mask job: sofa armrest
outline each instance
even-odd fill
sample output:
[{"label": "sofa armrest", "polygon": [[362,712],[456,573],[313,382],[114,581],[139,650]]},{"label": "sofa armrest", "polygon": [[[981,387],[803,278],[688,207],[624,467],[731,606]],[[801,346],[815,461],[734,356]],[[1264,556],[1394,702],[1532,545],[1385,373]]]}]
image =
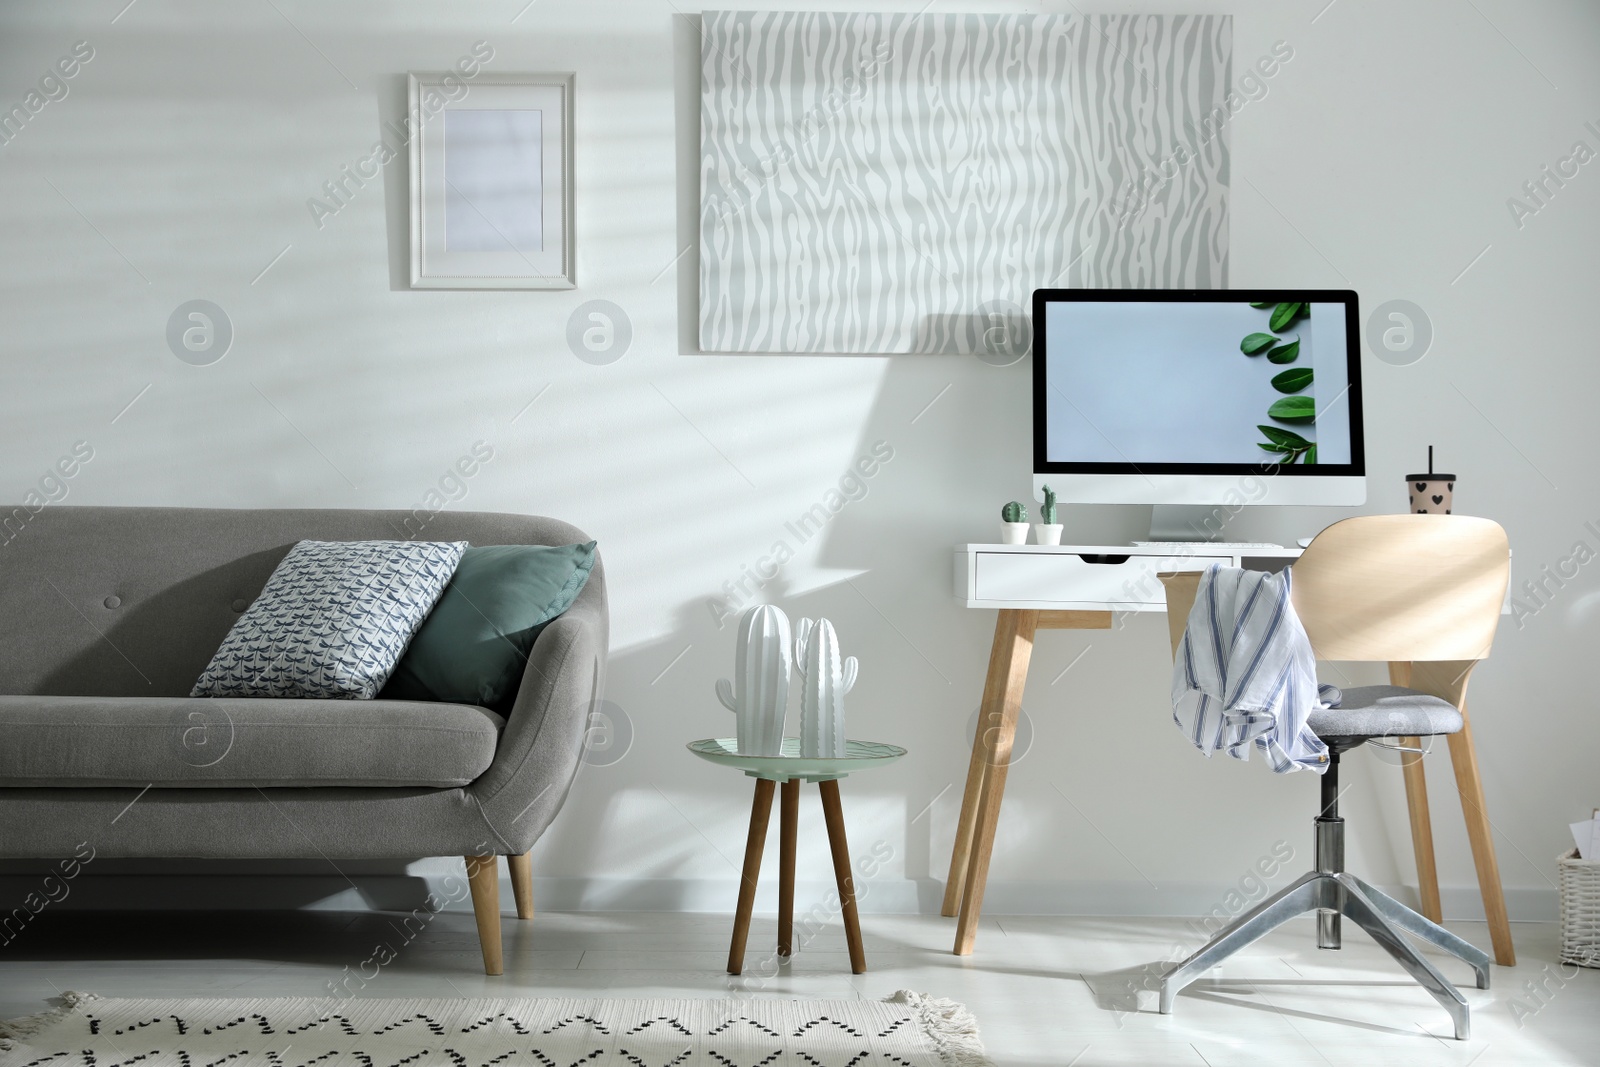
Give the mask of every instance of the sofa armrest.
[{"label": "sofa armrest", "polygon": [[509,717],[490,767],[468,789],[498,839],[483,851],[503,851],[514,856],[528,851],[562,806],[580,765],[590,713],[602,696],[609,636],[609,617],[602,564],[597,556],[589,581],[574,604],[541,632],[532,649]]}]

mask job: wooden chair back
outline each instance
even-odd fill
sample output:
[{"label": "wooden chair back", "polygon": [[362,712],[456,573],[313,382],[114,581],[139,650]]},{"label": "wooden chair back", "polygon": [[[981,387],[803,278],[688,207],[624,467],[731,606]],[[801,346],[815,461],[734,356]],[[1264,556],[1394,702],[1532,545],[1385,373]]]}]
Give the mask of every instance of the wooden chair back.
[{"label": "wooden chair back", "polygon": [[[1362,516],[1335,523],[1316,537],[1293,567],[1293,603],[1319,660],[1408,662],[1481,660],[1487,656],[1499,621],[1509,576],[1509,544],[1504,530],[1491,520],[1469,516],[1407,515]],[[1198,590],[1199,572],[1161,573],[1167,596],[1169,633],[1175,652]]]},{"label": "wooden chair back", "polygon": [[1509,543],[1504,530],[1492,520],[1461,516],[1407,514],[1363,516],[1335,523],[1316,537],[1293,567],[1293,603],[1319,660],[1366,661],[1466,661],[1487,658],[1497,628],[1509,578]]}]

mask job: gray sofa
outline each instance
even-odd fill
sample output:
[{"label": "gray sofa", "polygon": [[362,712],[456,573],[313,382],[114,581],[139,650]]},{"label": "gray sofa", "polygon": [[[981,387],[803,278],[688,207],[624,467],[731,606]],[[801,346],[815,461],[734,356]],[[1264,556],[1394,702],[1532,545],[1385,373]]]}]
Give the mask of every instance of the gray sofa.
[{"label": "gray sofa", "polygon": [[497,855],[508,856],[519,917],[532,916],[529,851],[559,810],[578,769],[589,711],[602,691],[609,633],[605,581],[600,561],[573,607],[540,633],[511,709],[502,717],[484,708],[387,700],[360,701],[190,698],[191,686],[235,620],[260,592],[274,567],[297,540],[421,539],[489,544],[565,544],[590,540],[581,530],[555,519],[490,513],[439,513],[422,522],[411,511],[245,510],[45,506],[35,514],[18,507],[0,529],[0,859],[82,858],[85,842],[97,857],[401,859],[463,855],[488,974],[501,973]]}]

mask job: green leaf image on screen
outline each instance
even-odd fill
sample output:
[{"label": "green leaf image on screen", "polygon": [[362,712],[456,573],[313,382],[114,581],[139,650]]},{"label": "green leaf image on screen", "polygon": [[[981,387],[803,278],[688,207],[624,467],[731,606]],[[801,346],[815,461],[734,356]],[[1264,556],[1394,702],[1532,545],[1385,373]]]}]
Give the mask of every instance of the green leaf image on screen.
[{"label": "green leaf image on screen", "polygon": [[1277,454],[1276,464],[1291,464],[1305,456],[1307,463],[1315,463],[1315,444],[1290,431],[1264,425],[1257,427],[1269,438],[1268,442],[1258,443],[1258,447],[1267,452]]},{"label": "green leaf image on screen", "polygon": [[1313,380],[1313,372],[1311,368],[1302,367],[1283,371],[1271,379],[1271,385],[1281,393],[1295,393],[1311,384]]},{"label": "green leaf image on screen", "polygon": [[1289,343],[1276,346],[1266,353],[1269,361],[1275,364],[1286,364],[1294,362],[1298,358],[1300,343],[1298,339]]},{"label": "green leaf image on screen", "polygon": [[1269,417],[1288,422],[1313,422],[1316,414],[1314,398],[1307,395],[1298,395],[1284,398],[1274,403],[1268,410]]},{"label": "green leaf image on screen", "polygon": [[1266,425],[1259,425],[1258,429],[1275,445],[1282,446],[1291,450],[1302,450],[1312,447],[1312,443],[1297,433],[1277,427]]},{"label": "green leaf image on screen", "polygon": [[[1300,318],[1310,318],[1310,304],[1301,302],[1267,302],[1251,302],[1251,307],[1262,310],[1272,308],[1269,318],[1270,333],[1258,332],[1247,335],[1240,344],[1241,351],[1249,357],[1265,352],[1269,363],[1281,365],[1297,362],[1301,341],[1299,337],[1286,341],[1279,335]],[[1279,427],[1259,425],[1267,440],[1258,444],[1259,448],[1276,456],[1274,462],[1281,465],[1302,461],[1308,465],[1316,463],[1316,444],[1305,437]],[[1282,422],[1311,424],[1316,418],[1314,398],[1308,395],[1289,395],[1269,406],[1268,416]],[[1312,385],[1314,376],[1310,367],[1297,367],[1277,373],[1269,382],[1279,393],[1296,394]]]},{"label": "green leaf image on screen", "polygon": [[1244,338],[1240,345],[1241,351],[1248,355],[1255,355],[1278,342],[1279,338],[1270,333],[1258,333],[1251,334]]},{"label": "green leaf image on screen", "polygon": [[1279,303],[1272,313],[1269,323],[1269,328],[1275,332],[1280,332],[1292,323],[1299,315],[1304,305],[1297,302]]}]

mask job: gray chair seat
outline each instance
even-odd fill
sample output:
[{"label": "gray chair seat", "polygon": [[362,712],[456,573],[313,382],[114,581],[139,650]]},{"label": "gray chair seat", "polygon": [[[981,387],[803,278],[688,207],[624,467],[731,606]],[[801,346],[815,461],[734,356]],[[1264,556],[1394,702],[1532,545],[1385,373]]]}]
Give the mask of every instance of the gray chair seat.
[{"label": "gray chair seat", "polygon": [[0,695],[0,787],[328,787],[457,787],[470,784],[491,766],[504,719],[482,707],[386,700],[348,700]]},{"label": "gray chair seat", "polygon": [[1462,729],[1463,721],[1460,712],[1446,700],[1391,684],[1344,689],[1341,707],[1312,712],[1308,719],[1309,728],[1320,738],[1339,737],[1409,737],[1456,733]]}]

